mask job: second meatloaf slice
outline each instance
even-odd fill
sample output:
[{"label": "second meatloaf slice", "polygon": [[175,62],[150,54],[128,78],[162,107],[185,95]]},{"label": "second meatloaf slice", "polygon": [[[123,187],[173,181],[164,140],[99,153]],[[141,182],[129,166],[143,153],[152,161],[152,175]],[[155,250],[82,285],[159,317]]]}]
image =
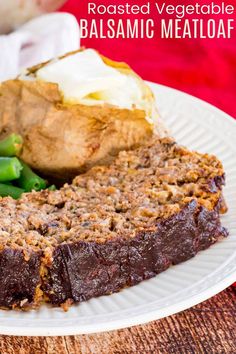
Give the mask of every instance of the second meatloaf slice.
[{"label": "second meatloaf slice", "polygon": [[[151,277],[173,265],[191,258],[199,251],[205,249],[222,237],[227,236],[226,230],[221,226],[219,214],[225,212],[226,208],[222,195],[222,186],[224,182],[224,172],[221,164],[216,157],[192,152],[178,145],[170,138],[159,139],[154,137],[147,145],[133,151],[121,152],[115,162],[108,166],[99,166],[92,169],[87,173],[76,177],[71,185],[66,185],[58,191],[46,191],[26,194],[20,201],[14,201],[10,198],[3,199],[0,204],[0,221],[1,225],[0,242],[1,247],[0,260],[0,306],[10,307],[37,304],[44,300],[57,305],[72,302],[79,302],[93,297],[112,293]],[[24,279],[25,287],[22,287],[23,278],[14,276],[14,266],[20,275],[24,271]]]}]

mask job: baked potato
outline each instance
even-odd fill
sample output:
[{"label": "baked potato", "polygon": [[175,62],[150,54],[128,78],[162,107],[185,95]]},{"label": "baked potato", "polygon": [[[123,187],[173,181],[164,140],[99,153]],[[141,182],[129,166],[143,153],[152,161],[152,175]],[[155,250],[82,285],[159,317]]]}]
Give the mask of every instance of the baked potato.
[{"label": "baked potato", "polygon": [[[104,65],[121,74],[127,86],[131,77],[139,91],[140,99],[135,96],[134,102],[129,108],[114,104],[119,97],[119,91],[124,97],[135,93],[132,87],[127,92],[127,87],[120,86],[118,91],[113,89],[114,83],[111,89],[103,90],[100,98],[96,87],[94,92],[87,88],[87,83],[78,84],[80,95],[82,86],[86,90],[85,96],[81,98],[68,95],[58,80],[54,80],[53,75],[64,72],[63,84],[67,77],[68,66],[62,61],[68,58],[76,65],[75,57],[71,57],[85,52],[83,65],[87,65],[87,58],[95,53],[88,54],[85,50],[80,50],[51,61],[35,66],[14,80],[9,80],[2,83],[0,87],[0,138],[5,136],[12,132],[21,134],[24,140],[23,148],[19,158],[44,175],[63,179],[67,179],[85,171],[95,164],[106,164],[121,150],[135,147],[151,137],[155,129],[160,136],[164,136],[166,132],[157,113],[153,95],[149,87],[125,64],[112,61],[96,53]],[[117,82],[116,74],[112,72],[111,76],[105,74],[99,78],[101,86],[110,80],[112,74]],[[96,86],[98,79],[90,79],[90,86]],[[110,91],[114,92],[112,99],[107,99]],[[88,66],[88,76],[92,74]],[[43,76],[49,77],[48,82]],[[53,64],[58,64],[58,70]]]}]

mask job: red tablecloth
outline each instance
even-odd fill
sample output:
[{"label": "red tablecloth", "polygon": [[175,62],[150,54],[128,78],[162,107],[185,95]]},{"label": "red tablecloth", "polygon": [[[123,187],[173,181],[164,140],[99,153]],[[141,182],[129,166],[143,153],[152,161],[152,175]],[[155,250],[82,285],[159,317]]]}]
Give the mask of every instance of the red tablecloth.
[{"label": "red tablecloth", "polygon": [[[87,47],[93,47],[97,49],[102,53],[116,60],[125,61],[145,79],[170,86],[184,91],[203,99],[211,103],[235,117],[236,117],[236,37],[234,29],[233,38],[229,39],[163,39],[156,38],[154,39],[83,39],[81,44]],[[77,19],[84,18],[89,18],[87,8],[89,2],[82,0],[70,0],[60,9],[76,15]],[[121,4],[125,3],[136,4],[146,3],[146,1],[128,0],[104,0],[102,1],[93,1],[97,4]],[[147,18],[143,15],[122,15],[122,18]],[[108,15],[96,16],[105,20],[112,17],[117,19],[118,15],[114,16]],[[196,3],[192,1],[180,0],[178,4]],[[236,0],[231,0],[224,3],[236,5]],[[152,17],[159,21],[154,10]],[[205,0],[198,3],[210,3],[210,1]],[[216,0],[215,3],[222,3]]]}]

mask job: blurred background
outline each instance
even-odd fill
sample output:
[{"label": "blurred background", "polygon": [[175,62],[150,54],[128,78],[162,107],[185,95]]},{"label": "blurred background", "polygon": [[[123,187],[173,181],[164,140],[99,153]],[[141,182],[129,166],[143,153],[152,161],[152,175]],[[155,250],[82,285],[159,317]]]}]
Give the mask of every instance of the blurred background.
[{"label": "blurred background", "polygon": [[[103,39],[89,38],[81,40],[81,45],[95,48],[105,55],[119,61],[125,61],[140,75],[145,79],[176,88],[203,99],[211,103],[235,117],[236,117],[236,45],[235,30],[231,39],[162,39],[158,38],[150,39]],[[88,1],[80,0],[17,0],[0,1],[0,33],[6,33],[19,26],[30,18],[49,11],[67,12],[73,14],[77,20],[84,18],[90,20],[87,9]],[[94,2],[105,5],[114,4],[125,4],[128,0],[99,0]],[[122,19],[146,18],[145,15],[122,15]],[[119,15],[104,15],[96,17],[98,19],[118,18]],[[178,4],[188,4],[197,2],[189,0],[180,0]],[[146,1],[129,0],[128,4],[146,3]],[[155,10],[151,16],[156,21],[160,21]],[[224,4],[236,5],[236,0],[227,1]],[[217,19],[222,18],[228,19],[227,16],[212,16]],[[198,3],[208,4],[212,1],[205,0]],[[220,5],[222,1],[217,0],[213,2]],[[211,15],[204,18],[212,18]],[[174,2],[166,1],[171,4]],[[154,0],[149,1],[154,3]]]}]

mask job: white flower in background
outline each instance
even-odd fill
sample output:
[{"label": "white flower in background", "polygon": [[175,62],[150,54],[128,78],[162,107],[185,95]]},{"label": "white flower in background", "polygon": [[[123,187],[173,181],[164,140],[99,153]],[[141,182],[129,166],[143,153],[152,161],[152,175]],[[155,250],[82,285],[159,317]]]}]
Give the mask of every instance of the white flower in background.
[{"label": "white flower in background", "polygon": [[27,21],[35,17],[43,14],[47,12],[51,12],[57,10],[66,0],[0,0],[0,33],[8,33],[21,25]]}]

